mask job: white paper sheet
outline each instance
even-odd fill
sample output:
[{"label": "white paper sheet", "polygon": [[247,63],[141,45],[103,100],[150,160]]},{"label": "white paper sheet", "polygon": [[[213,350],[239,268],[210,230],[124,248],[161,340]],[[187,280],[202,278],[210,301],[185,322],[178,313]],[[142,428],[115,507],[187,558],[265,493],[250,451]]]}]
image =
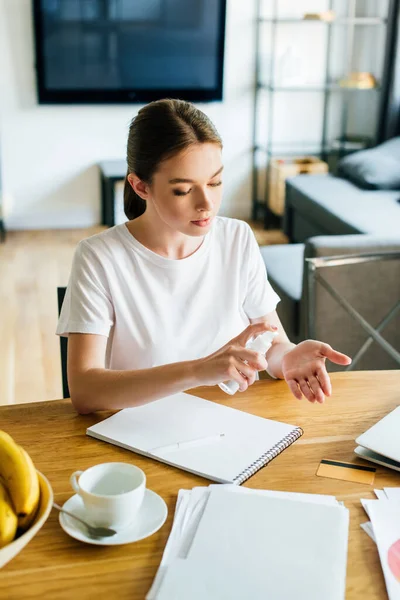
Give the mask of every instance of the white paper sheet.
[{"label": "white paper sheet", "polygon": [[376,503],[380,502],[380,500],[374,499],[360,499],[360,501],[368,517],[370,517],[369,507],[373,504]]},{"label": "white paper sheet", "polygon": [[[231,589],[219,590],[218,595],[212,595],[215,586],[220,586],[220,582],[237,571],[233,566],[231,559],[226,560],[226,547],[224,547],[225,560],[221,555],[221,549],[213,559],[207,550],[204,560],[207,566],[207,578],[202,577],[202,583],[194,587],[193,578],[199,568],[198,559],[190,560],[191,555],[196,556],[196,551],[193,547],[203,523],[204,514],[211,494],[219,497],[223,493],[224,517],[220,521],[229,520],[229,512],[225,510],[234,502],[249,505],[249,500],[240,500],[238,495],[252,495],[250,502],[265,504],[266,499],[275,499],[275,506],[282,505],[282,500],[292,500],[289,504],[292,510],[296,510],[296,505],[305,503],[333,507],[348,514],[347,509],[341,508],[335,497],[326,495],[302,494],[264,490],[253,490],[228,484],[197,488],[179,495],[181,499],[175,510],[179,513],[175,518],[169,541],[168,541],[159,571],[147,596],[147,600],[170,598],[179,599],[188,597],[189,590],[191,600],[215,597],[222,600],[226,591],[228,600],[241,596],[234,596],[239,589],[237,583]],[[266,586],[258,581],[262,574],[257,575],[257,568],[253,572],[253,582],[250,587],[254,593]],[[255,550],[249,558],[254,557],[256,563],[258,554]],[[313,598],[309,589],[304,597]],[[318,508],[314,507],[310,514],[315,515]],[[188,502],[184,502],[185,494],[190,495]],[[244,580],[243,572],[239,579]],[[333,594],[333,598],[342,597]],[[249,561],[250,568],[254,561]],[[213,566],[218,564],[218,570]],[[228,570],[224,576],[224,569]],[[261,523],[264,519],[258,518]]]},{"label": "white paper sheet", "polygon": [[361,524],[360,525],[360,526],[369,536],[376,544],[376,541],[372,526],[371,522],[369,521]]},{"label": "white paper sheet", "polygon": [[400,488],[398,487],[388,487],[383,489],[386,495],[389,500],[396,500],[400,501]]},{"label": "white paper sheet", "polygon": [[374,492],[378,500],[387,500],[387,496],[384,490],[375,489]]},{"label": "white paper sheet", "polygon": [[390,501],[377,501],[373,504],[369,505],[369,511],[372,525],[378,549],[387,589],[388,595],[390,600],[400,600],[400,502],[388,500]]}]

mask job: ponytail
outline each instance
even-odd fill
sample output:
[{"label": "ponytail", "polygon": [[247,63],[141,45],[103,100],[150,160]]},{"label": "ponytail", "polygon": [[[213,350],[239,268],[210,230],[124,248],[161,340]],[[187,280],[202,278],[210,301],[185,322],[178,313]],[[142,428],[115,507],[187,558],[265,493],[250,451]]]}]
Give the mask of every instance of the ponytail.
[{"label": "ponytail", "polygon": [[130,221],[140,216],[145,212],[146,208],[146,203],[133,189],[128,180],[128,178],[126,175],[124,186],[124,211],[126,216]]},{"label": "ponytail", "polygon": [[[203,143],[214,143],[222,148],[222,141],[216,129],[208,117],[191,103],[174,99],[166,99],[152,102],[141,108],[130,124],[127,148],[127,157],[128,173],[134,173],[146,184],[151,185],[153,176],[162,162],[194,144]],[[126,177],[124,191],[124,210],[128,219],[132,220],[142,215],[146,209],[146,202],[136,194]]]}]

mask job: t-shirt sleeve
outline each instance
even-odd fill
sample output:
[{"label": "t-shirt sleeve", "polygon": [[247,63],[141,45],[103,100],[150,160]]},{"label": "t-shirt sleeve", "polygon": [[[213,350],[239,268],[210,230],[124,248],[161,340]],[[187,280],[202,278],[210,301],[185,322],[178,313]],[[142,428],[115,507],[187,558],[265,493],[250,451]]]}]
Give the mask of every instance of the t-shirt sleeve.
[{"label": "t-shirt sleeve", "polygon": [[246,262],[246,266],[247,290],[243,305],[244,311],[249,319],[262,317],[275,310],[280,299],[269,282],[267,276],[266,268],[260,252],[258,244],[250,227],[248,225],[247,230],[247,238],[245,258]]},{"label": "t-shirt sleeve", "polygon": [[70,333],[88,333],[109,336],[110,330],[114,322],[114,311],[107,285],[107,281],[103,267],[97,256],[84,240],[78,246],[75,252],[71,272],[56,331],[57,335],[66,336]]}]

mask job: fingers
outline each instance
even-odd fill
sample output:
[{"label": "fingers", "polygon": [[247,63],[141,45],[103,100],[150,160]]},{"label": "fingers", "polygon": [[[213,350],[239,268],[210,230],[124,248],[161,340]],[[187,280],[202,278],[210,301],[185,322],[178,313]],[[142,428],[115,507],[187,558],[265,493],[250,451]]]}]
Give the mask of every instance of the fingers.
[{"label": "fingers", "polygon": [[319,381],[316,376],[313,376],[297,381],[298,387],[307,400],[313,403],[316,402],[320,403],[324,403],[325,397]]},{"label": "fingers", "polygon": [[252,368],[258,371],[265,370],[267,369],[268,365],[267,361],[265,357],[262,353],[253,350],[242,348],[238,352],[238,357],[243,361],[247,361]]},{"label": "fingers", "polygon": [[235,339],[240,345],[245,346],[248,341],[253,337],[267,331],[276,331],[279,329],[275,325],[271,325],[265,322],[260,323],[252,324],[247,327],[242,333],[238,335]]},{"label": "fingers", "polygon": [[[227,374],[229,379],[236,381],[239,385],[240,391],[245,391],[249,385],[253,384],[259,371],[267,369],[268,365],[266,358],[262,353],[251,350],[237,343],[244,332],[224,348],[224,353],[228,355],[228,369]],[[264,332],[268,327],[263,322],[249,327],[246,331],[250,334],[250,338],[255,332],[259,333],[260,327]]]},{"label": "fingers", "polygon": [[[245,377],[248,385],[252,385],[254,383],[256,376],[257,371],[254,369],[249,365],[240,360],[238,360],[235,365],[235,367],[239,373]],[[245,390],[248,387],[246,386]]]},{"label": "fingers", "polygon": [[292,393],[296,399],[301,400],[303,396],[301,391],[299,388],[298,384],[295,380],[291,379],[292,380],[288,380],[287,383]]},{"label": "fingers", "polygon": [[229,380],[233,380],[236,381],[239,385],[239,391],[245,391],[248,387],[249,383],[246,377],[243,375],[235,368],[236,369],[232,369],[229,373]]},{"label": "fingers", "polygon": [[324,394],[321,388],[320,382],[316,376],[312,376],[308,378],[308,384],[310,388],[314,395],[316,401],[322,404],[324,402],[325,398]]},{"label": "fingers", "polygon": [[308,380],[303,379],[298,382],[298,384],[300,389],[303,394],[306,398],[308,400],[311,402],[315,402],[316,400],[314,394],[308,384]]},{"label": "fingers", "polygon": [[293,379],[291,379],[286,381],[292,393],[296,399],[300,400],[305,396],[307,400],[313,403],[316,401],[316,397],[308,383],[305,379],[300,381]]},{"label": "fingers", "polygon": [[323,404],[325,400],[325,396],[330,396],[332,391],[331,388],[331,383],[328,375],[325,369],[321,368],[314,375],[300,379],[293,379],[287,380],[287,383],[294,396],[298,399],[302,399],[303,394],[308,401],[313,403],[316,402]]},{"label": "fingers", "polygon": [[239,385],[239,391],[245,391],[248,387],[254,383],[256,376],[257,371],[249,365],[244,362],[238,358],[232,356],[230,360],[230,365],[228,371],[228,379],[236,381]]},{"label": "fingers", "polygon": [[348,356],[333,349],[329,344],[321,343],[321,347],[320,352],[323,357],[328,359],[332,362],[336,364],[343,365],[349,365],[353,360]]},{"label": "fingers", "polygon": [[319,368],[316,373],[316,377],[317,377],[320,384],[322,390],[325,396],[331,396],[332,392],[332,389],[330,379],[328,374],[325,368]]}]

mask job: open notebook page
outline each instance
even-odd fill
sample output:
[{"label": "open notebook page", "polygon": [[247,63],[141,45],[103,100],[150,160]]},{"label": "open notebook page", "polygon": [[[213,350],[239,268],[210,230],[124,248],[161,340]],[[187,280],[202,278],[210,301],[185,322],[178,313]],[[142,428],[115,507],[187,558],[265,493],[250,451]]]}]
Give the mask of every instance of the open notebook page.
[{"label": "open notebook page", "polygon": [[[179,393],[145,405],[120,411],[107,419],[88,428],[86,434],[123,447],[222,483],[231,482],[264,454],[276,447],[284,438],[295,432],[301,433],[300,429],[288,424],[266,419],[194,396],[184,393]],[[193,447],[183,447],[172,451],[168,450],[154,449],[173,444],[217,435],[222,433],[224,437]]]}]

